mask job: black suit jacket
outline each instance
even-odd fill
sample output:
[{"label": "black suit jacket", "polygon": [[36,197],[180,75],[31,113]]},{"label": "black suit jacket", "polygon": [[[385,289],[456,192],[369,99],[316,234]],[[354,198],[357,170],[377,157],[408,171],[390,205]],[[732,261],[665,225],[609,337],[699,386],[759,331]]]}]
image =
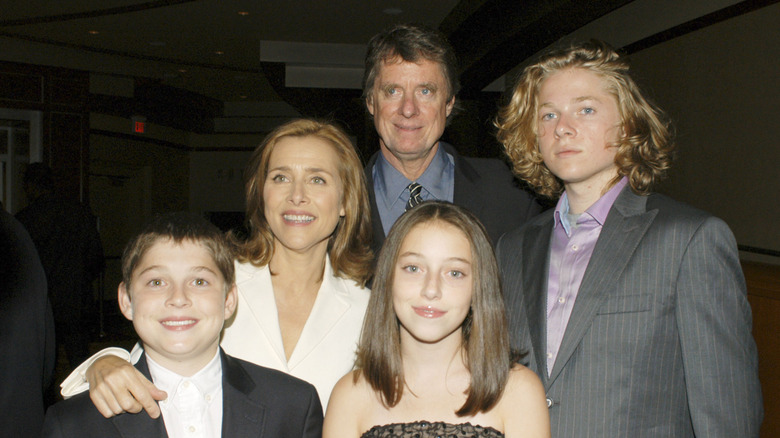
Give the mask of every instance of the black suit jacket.
[{"label": "black suit jacket", "polygon": [[[258,366],[230,356],[221,351],[223,379],[223,404],[222,437],[258,437],[269,438],[294,437],[317,438],[321,436],[323,414],[318,395],[312,385],[282,372]],[[167,437],[162,416],[154,420],[143,411],[137,414],[125,413],[109,419],[104,418],[94,406],[86,392],[54,405],[47,411],[43,437],[115,437],[128,438]],[[150,377],[146,359],[143,355],[135,367],[146,376]]]},{"label": "black suit jacket", "polygon": [[[493,243],[497,242],[500,236],[509,231],[518,227],[541,211],[541,206],[531,194],[522,189],[504,162],[497,159],[464,157],[459,154],[453,146],[440,141],[439,145],[454,158],[454,190],[453,203],[466,208],[476,215],[485,227]],[[377,255],[385,239],[385,235],[381,219],[378,212],[374,188],[373,169],[380,152],[376,152],[365,166],[365,171],[371,207],[373,230],[373,242],[372,247]]]},{"label": "black suit jacket", "polygon": [[44,417],[44,401],[43,392],[51,377],[55,365],[54,324],[48,301],[45,275],[32,240],[22,225],[0,206],[0,349],[4,357],[0,364],[0,428],[5,436],[20,437],[37,436],[40,432]]},{"label": "black suit jacket", "polygon": [[[49,296],[56,324],[64,323],[74,325],[80,325],[86,302],[92,298],[91,283],[99,274],[103,266],[103,251],[95,219],[87,208],[77,202],[65,198],[58,194],[50,193],[41,196],[16,214],[16,219],[25,226],[36,247],[47,278]],[[76,364],[85,358],[69,357],[69,360],[77,360]],[[87,351],[78,351],[77,355],[87,355]]]}]

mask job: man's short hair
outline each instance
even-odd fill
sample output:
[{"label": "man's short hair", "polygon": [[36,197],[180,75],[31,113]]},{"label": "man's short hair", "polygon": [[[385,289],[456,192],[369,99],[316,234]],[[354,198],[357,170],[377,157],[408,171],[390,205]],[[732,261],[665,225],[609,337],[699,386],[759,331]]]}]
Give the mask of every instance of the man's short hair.
[{"label": "man's short hair", "polygon": [[457,60],[453,49],[444,35],[437,31],[422,25],[410,24],[398,24],[387,29],[373,37],[368,44],[363,81],[363,99],[369,99],[371,95],[376,78],[383,63],[393,61],[397,58],[406,62],[418,63],[425,60],[439,64],[448,85],[448,92],[447,101],[451,100],[458,92],[460,88],[457,69]]},{"label": "man's short hair", "polygon": [[201,245],[211,256],[224,280],[226,294],[235,281],[234,255],[232,248],[223,232],[210,222],[198,215],[186,212],[178,212],[157,216],[148,223],[139,234],[129,241],[124,250],[122,257],[122,279],[129,292],[133,273],[139,262],[150,248],[158,242],[171,241],[175,244],[180,244],[185,241]]}]

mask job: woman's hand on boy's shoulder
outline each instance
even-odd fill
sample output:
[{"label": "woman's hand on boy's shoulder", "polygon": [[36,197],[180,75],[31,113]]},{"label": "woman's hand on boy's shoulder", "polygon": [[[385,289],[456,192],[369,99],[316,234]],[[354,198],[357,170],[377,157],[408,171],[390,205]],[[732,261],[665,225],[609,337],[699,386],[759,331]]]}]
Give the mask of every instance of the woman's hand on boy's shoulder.
[{"label": "woman's hand on boy's shoulder", "polygon": [[157,401],[167,399],[167,393],[158,389],[140,372],[132,365],[124,359],[114,356],[105,356],[95,361],[86,372],[86,378],[89,383],[91,400],[101,414],[107,418],[126,412],[135,413],[145,410],[151,418],[158,418],[161,413]]}]

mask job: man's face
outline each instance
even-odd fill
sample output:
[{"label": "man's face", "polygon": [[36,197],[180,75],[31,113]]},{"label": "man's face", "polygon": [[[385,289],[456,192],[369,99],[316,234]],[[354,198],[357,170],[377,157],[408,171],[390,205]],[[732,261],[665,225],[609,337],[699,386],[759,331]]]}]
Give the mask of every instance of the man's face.
[{"label": "man's face", "polygon": [[374,85],[367,100],[368,111],[373,115],[375,126],[380,138],[380,146],[385,156],[393,165],[396,161],[407,162],[424,159],[429,155],[444,131],[447,118],[451,112],[454,104],[454,97],[448,100],[450,91],[440,64],[425,59],[417,63],[408,62],[395,58],[381,64]]}]

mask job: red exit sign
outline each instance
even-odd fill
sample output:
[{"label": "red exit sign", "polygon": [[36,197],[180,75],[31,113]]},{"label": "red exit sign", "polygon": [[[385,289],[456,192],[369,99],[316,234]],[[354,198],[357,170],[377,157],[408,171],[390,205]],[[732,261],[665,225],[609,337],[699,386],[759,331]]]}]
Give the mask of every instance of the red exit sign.
[{"label": "red exit sign", "polygon": [[142,116],[133,116],[132,119],[132,132],[138,134],[144,134],[145,132],[145,126],[146,118]]}]

